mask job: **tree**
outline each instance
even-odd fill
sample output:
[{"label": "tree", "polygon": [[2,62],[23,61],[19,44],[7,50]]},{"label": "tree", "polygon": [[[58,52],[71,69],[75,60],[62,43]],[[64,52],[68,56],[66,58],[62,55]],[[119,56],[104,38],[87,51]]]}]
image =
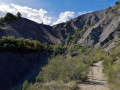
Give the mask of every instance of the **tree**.
[{"label": "tree", "polygon": [[16,19],[16,16],[12,15],[14,14],[8,13],[7,13],[4,18],[4,21],[7,22],[7,23]]},{"label": "tree", "polygon": [[53,51],[55,55],[58,54],[62,54],[63,50],[62,49],[62,45],[61,45],[58,43],[55,47],[54,45]]},{"label": "tree", "polygon": [[17,18],[21,18],[22,14],[19,12],[17,12],[17,16],[16,14]]},{"label": "tree", "polygon": [[120,3],[117,1],[116,0],[115,5],[118,5]]},{"label": "tree", "polygon": [[68,34],[67,40],[69,40],[73,37],[72,36],[71,34]]},{"label": "tree", "polygon": [[111,7],[107,8],[110,10],[113,8]]}]

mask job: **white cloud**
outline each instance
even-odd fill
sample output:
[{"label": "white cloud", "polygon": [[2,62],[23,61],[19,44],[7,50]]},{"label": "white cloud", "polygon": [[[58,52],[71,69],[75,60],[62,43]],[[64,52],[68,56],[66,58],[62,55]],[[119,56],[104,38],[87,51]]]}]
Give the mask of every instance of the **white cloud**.
[{"label": "white cloud", "polygon": [[46,10],[40,9],[39,10],[30,8],[25,6],[23,7],[19,5],[11,4],[2,4],[4,3],[0,4],[0,17],[4,16],[7,12],[9,12],[15,14],[18,12],[21,12],[22,16],[31,20],[35,21],[39,23],[43,22],[45,24],[51,24],[52,20],[52,17],[46,15],[48,12]]},{"label": "white cloud", "polygon": [[9,4],[3,3],[1,4],[0,5],[0,17],[2,17],[8,12],[15,14],[18,12],[21,12],[22,16],[23,17],[24,17],[39,23],[43,22],[45,24],[53,25],[68,21],[69,19],[73,18],[77,15],[79,14],[80,15],[92,12],[93,11],[88,11],[80,12],[76,14],[77,13],[68,11],[60,13],[60,14],[57,20],[56,21],[56,17],[51,17],[47,14],[49,13],[49,14],[51,13],[43,9],[38,9],[40,10],[29,8],[31,7],[17,5],[15,4]]},{"label": "white cloud", "polygon": [[53,23],[53,25],[58,24],[64,22],[65,22],[70,19],[74,17],[75,13],[73,12],[68,11],[61,13],[59,16],[59,17],[57,21]]},{"label": "white cloud", "polygon": [[91,13],[93,11],[85,11],[83,12],[78,12],[79,15],[82,15],[87,13]]}]

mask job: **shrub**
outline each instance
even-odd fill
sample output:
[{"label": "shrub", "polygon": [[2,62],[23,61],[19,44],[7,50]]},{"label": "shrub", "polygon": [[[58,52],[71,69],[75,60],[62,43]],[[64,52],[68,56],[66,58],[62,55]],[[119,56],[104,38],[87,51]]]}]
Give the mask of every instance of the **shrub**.
[{"label": "shrub", "polygon": [[67,41],[71,40],[72,36],[71,34],[68,34],[67,40],[69,40]]},{"label": "shrub", "polygon": [[[41,76],[42,75],[43,79],[43,81],[49,82],[52,81],[60,81],[58,80],[62,81],[61,80],[65,82],[67,82],[77,80],[84,81],[87,77],[87,65],[84,64],[80,58],[70,59],[66,59],[65,57],[61,56],[57,56],[55,57],[50,59],[47,66],[46,66],[42,68],[42,72],[40,73],[41,75],[38,76]],[[37,80],[40,81],[42,80]]]},{"label": "shrub", "polygon": [[60,46],[59,42],[58,44],[53,46],[53,51],[54,55],[61,54],[63,53],[63,49],[61,44]]},{"label": "shrub", "polygon": [[119,90],[120,86],[120,81],[119,83],[120,79],[120,75],[119,77],[120,73],[120,45],[119,45],[113,50],[112,51],[111,55],[107,58],[105,58],[103,64],[104,68],[103,71],[104,71],[108,78],[108,82],[110,83],[110,86],[112,90]]},{"label": "shrub", "polygon": [[0,40],[0,51],[13,51],[26,52],[30,52],[43,51],[47,51],[51,48],[48,48],[51,46],[48,46],[48,45],[44,43],[40,43],[39,41],[35,40],[25,39],[21,38],[17,38],[10,36],[7,37],[3,36]]},{"label": "shrub", "polygon": [[25,81],[22,85],[22,90],[27,90],[27,89],[29,85],[28,81],[26,79]]}]

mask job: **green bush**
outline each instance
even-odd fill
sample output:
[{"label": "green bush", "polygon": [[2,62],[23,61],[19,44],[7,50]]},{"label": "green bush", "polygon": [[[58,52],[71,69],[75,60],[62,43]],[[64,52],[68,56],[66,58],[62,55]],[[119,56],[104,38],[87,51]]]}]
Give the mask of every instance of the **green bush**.
[{"label": "green bush", "polygon": [[63,53],[63,49],[61,44],[60,46],[59,42],[58,44],[53,46],[53,51],[54,55],[61,54]]},{"label": "green bush", "polygon": [[48,46],[48,45],[44,43],[40,43],[39,41],[35,40],[25,39],[21,38],[17,38],[10,36],[7,37],[3,36],[0,40],[0,51],[13,51],[26,52],[30,52],[43,51],[47,51],[51,48],[48,48],[51,46]]},{"label": "green bush", "polygon": [[27,89],[29,85],[28,81],[26,79],[25,81],[22,85],[22,90],[27,90]]},{"label": "green bush", "polygon": [[[62,81],[61,80],[65,82],[67,82],[77,80],[84,81],[87,77],[87,65],[84,64],[80,58],[70,59],[66,59],[65,57],[61,56],[57,56],[53,58],[52,58],[48,61],[48,65],[46,65],[46,66],[42,68],[42,72],[37,76],[40,76],[40,80],[36,80],[39,81],[44,81],[48,82],[53,81],[60,81],[58,80]],[[43,77],[42,79],[44,80],[41,80],[41,78],[42,76]]]},{"label": "green bush", "polygon": [[119,83],[120,79],[120,75],[119,77],[120,73],[120,45],[118,45],[115,49],[110,52],[112,52],[110,56],[109,57],[104,59],[103,65],[104,67],[103,71],[104,71],[108,78],[108,82],[110,83],[110,86],[112,90],[119,90],[120,86],[120,81]]},{"label": "green bush", "polygon": [[69,33],[67,39],[68,41],[72,39],[72,35],[70,34]]}]

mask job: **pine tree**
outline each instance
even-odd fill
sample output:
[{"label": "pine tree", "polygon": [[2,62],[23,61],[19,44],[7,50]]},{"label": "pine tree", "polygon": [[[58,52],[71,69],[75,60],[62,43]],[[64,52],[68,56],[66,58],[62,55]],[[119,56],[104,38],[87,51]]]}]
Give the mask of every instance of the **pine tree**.
[{"label": "pine tree", "polygon": [[19,12],[17,12],[17,16],[16,14],[17,18],[21,18],[22,14]]}]

